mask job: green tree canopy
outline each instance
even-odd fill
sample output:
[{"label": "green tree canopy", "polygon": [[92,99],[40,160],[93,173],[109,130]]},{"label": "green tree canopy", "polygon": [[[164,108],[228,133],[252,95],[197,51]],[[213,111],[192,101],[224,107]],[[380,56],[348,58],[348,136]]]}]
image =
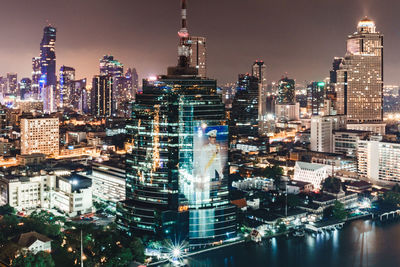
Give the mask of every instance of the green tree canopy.
[{"label": "green tree canopy", "polygon": [[347,218],[348,214],[348,213],[345,208],[344,204],[336,200],[333,207],[332,213],[334,217],[335,218],[339,220],[343,220]]},{"label": "green tree canopy", "polygon": [[322,187],[322,191],[336,194],[340,192],[342,188],[342,183],[340,179],[335,177],[327,177],[323,182]]},{"label": "green tree canopy", "polygon": [[33,255],[32,253],[22,254],[13,261],[12,266],[37,267],[55,267],[54,261],[53,260],[50,254],[46,252],[41,251]]}]

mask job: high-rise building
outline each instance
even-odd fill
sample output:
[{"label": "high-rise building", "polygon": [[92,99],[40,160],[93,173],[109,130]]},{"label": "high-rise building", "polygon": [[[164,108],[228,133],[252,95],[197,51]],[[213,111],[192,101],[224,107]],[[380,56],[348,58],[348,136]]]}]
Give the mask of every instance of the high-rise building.
[{"label": "high-rise building", "polygon": [[190,45],[190,66],[197,68],[198,72],[199,77],[207,77],[207,57],[206,42],[206,38],[204,37],[199,37],[191,36],[189,40],[188,41]]},{"label": "high-rise building", "polygon": [[113,115],[114,108],[113,101],[113,86],[114,78],[110,75],[95,75],[92,83],[91,98],[92,102],[91,106],[93,115],[99,117],[108,117]]},{"label": "high-rise building", "polygon": [[131,71],[132,83],[133,93],[133,97],[134,99],[136,95],[139,90],[139,78],[136,68],[133,68]]},{"label": "high-rise building", "polygon": [[7,73],[8,88],[7,93],[15,95],[18,95],[18,82],[17,73]]},{"label": "high-rise building", "polygon": [[39,57],[36,57],[32,58],[32,94],[33,98],[38,99],[39,97],[39,82],[41,75],[41,63],[40,65],[41,58]]},{"label": "high-rise building", "polygon": [[296,99],[295,96],[295,81],[292,79],[287,78],[289,77],[284,77],[279,81],[278,85],[278,89],[277,104],[294,104]]},{"label": "high-rise building", "polygon": [[124,76],[123,75],[123,64],[121,63],[117,60],[111,55],[104,55],[102,59],[100,59],[100,65],[99,63],[100,69],[100,75],[110,75],[116,77]]},{"label": "high-rise building", "polygon": [[49,155],[58,155],[59,151],[59,118],[41,117],[39,118],[21,118],[21,155],[31,154],[35,154],[39,153]]},{"label": "high-rise building", "polygon": [[63,65],[60,69],[59,77],[60,95],[59,97],[60,101],[60,106],[63,107],[68,107],[72,106],[73,102],[74,94],[74,88],[75,82],[74,84],[75,76],[75,69],[71,67],[68,67]]},{"label": "high-rise building", "polygon": [[91,100],[90,97],[90,93],[88,92],[86,78],[82,79],[73,81],[74,84],[73,89],[74,90],[72,96],[72,105],[74,109],[80,111],[78,112],[83,113],[85,114],[89,112],[89,108]]},{"label": "high-rise building", "polygon": [[346,120],[345,116],[312,116],[311,121],[311,127],[310,148],[312,151],[325,152],[333,152],[333,131],[336,130],[344,129],[346,125]]},{"label": "high-rise building", "polygon": [[22,78],[20,82],[19,83],[19,89],[21,100],[24,100],[27,96],[31,95],[32,89],[31,90],[32,84],[31,79],[29,78]]},{"label": "high-rise building", "polygon": [[168,75],[158,76],[157,80],[143,80],[143,94],[138,94],[132,109],[132,118],[127,128],[128,134],[134,142],[132,152],[127,154],[126,187],[127,200],[117,203],[117,222],[119,228],[130,234],[156,236],[164,239],[169,238],[175,242],[189,241],[190,246],[196,247],[223,241],[236,236],[236,218],[235,207],[230,204],[228,197],[227,174],[228,127],[225,117],[225,109],[220,96],[217,92],[216,80],[198,77],[196,68],[189,66],[189,49],[186,42],[189,35],[186,28],[186,1],[182,0],[182,28],[179,32],[180,41],[178,66],[168,68]]},{"label": "high-rise building", "polygon": [[349,36],[347,42],[347,51],[345,57],[337,71],[337,82],[336,86],[337,98],[337,108],[338,114],[346,114],[349,123],[378,123],[382,121],[383,117],[383,35],[376,31],[375,22],[366,18],[358,22],[357,31]]},{"label": "high-rise building", "polygon": [[322,81],[317,81],[319,82],[311,82],[307,87],[307,112],[311,115],[322,115],[324,105],[326,84]]},{"label": "high-rise building", "polygon": [[40,96],[43,101],[45,113],[50,113],[56,111],[56,91],[57,87],[56,68],[55,42],[56,40],[56,28],[49,26],[45,26],[44,31],[43,38],[40,45],[40,55],[41,77],[39,81],[39,90]]},{"label": "high-rise building", "polygon": [[238,79],[236,93],[232,103],[232,107],[230,115],[229,130],[231,142],[234,142],[233,139],[243,136],[247,137],[251,136],[255,137],[258,136],[259,126],[259,82],[257,77],[246,74],[239,74]]},{"label": "high-rise building", "polygon": [[386,186],[392,186],[400,182],[400,143],[388,142],[383,141],[381,136],[372,136],[358,141],[358,149],[357,153],[358,161],[358,172],[361,178],[369,180],[371,183]]},{"label": "high-rise building", "polygon": [[104,76],[105,75],[110,75],[113,79],[113,89],[112,87],[113,93],[113,110],[118,111],[120,110],[120,107],[127,97],[129,97],[124,89],[126,78],[125,80],[123,64],[117,60],[111,55],[105,55],[100,61],[100,75]]},{"label": "high-rise building", "polygon": [[258,78],[259,86],[258,98],[259,100],[259,120],[262,121],[265,119],[266,113],[266,107],[267,87],[266,70],[266,66],[263,61],[258,60],[253,63],[252,68],[252,76],[256,77]]}]

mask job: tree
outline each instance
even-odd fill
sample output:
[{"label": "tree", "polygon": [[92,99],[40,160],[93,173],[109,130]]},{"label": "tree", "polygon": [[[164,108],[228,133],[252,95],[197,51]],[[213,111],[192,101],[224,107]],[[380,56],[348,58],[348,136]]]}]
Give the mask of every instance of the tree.
[{"label": "tree", "polygon": [[334,217],[335,218],[339,220],[343,220],[347,218],[348,214],[348,213],[345,209],[345,208],[344,204],[336,200],[333,207],[332,213]]},{"label": "tree", "polygon": [[15,212],[15,209],[7,204],[6,205],[0,206],[0,215],[11,214],[15,214],[16,210]]},{"label": "tree", "polygon": [[55,267],[54,261],[49,253],[42,251],[39,252],[35,254],[32,253],[22,254],[14,260],[12,266],[36,267]]},{"label": "tree", "polygon": [[300,205],[301,203],[301,202],[300,198],[296,195],[292,194],[288,194],[287,197],[287,203],[288,207],[296,207]]},{"label": "tree", "polygon": [[287,227],[285,223],[281,220],[283,219],[278,219],[275,224],[275,228],[277,228],[277,232],[279,233],[283,233],[287,231]]},{"label": "tree", "polygon": [[384,193],[383,200],[385,203],[393,205],[399,205],[400,203],[400,193],[393,191],[388,191]]},{"label": "tree", "polygon": [[276,189],[278,189],[281,183],[281,177],[283,174],[283,169],[280,167],[276,165],[273,165],[275,166],[265,168],[261,170],[259,174],[264,177],[272,179],[274,181],[274,185]]},{"label": "tree", "polygon": [[143,261],[144,263],[145,257],[144,252],[145,248],[142,242],[139,238],[135,237],[129,246],[134,260],[142,263]]},{"label": "tree", "polygon": [[340,192],[342,189],[342,183],[340,179],[335,177],[327,177],[323,182],[322,187],[322,191],[336,194]]}]

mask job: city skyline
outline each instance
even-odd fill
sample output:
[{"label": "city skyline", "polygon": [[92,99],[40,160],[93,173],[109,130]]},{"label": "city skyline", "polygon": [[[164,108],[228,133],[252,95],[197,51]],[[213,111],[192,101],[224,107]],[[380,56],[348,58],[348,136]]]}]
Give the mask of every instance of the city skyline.
[{"label": "city skyline", "polygon": [[[352,33],[358,20],[366,15],[375,21],[380,31],[385,37],[385,84],[399,83],[396,72],[399,56],[394,52],[400,41],[395,29],[396,19],[394,11],[399,4],[392,0],[388,6],[379,5],[378,1],[336,1],[332,3],[322,3],[314,1],[286,1],[282,3],[255,1],[247,1],[246,5],[240,5],[239,1],[220,1],[211,4],[209,0],[203,1],[190,1],[188,11],[190,18],[188,28],[192,35],[206,37],[208,44],[208,73],[211,78],[216,78],[219,84],[236,81],[236,74],[248,71],[248,65],[256,59],[264,60],[267,66],[267,81],[276,81],[286,72],[299,83],[308,80],[322,79],[328,76],[333,57],[343,55],[346,49],[342,40]],[[39,52],[38,44],[43,27],[47,25],[46,20],[58,30],[56,49],[57,57],[57,69],[62,65],[74,67],[77,71],[77,78],[89,78],[98,72],[98,62],[104,54],[112,54],[122,62],[125,67],[136,67],[142,78],[164,72],[165,68],[176,63],[176,30],[180,22],[176,18],[179,1],[154,1],[150,3],[142,3],[138,1],[120,1],[120,5],[108,5],[106,1],[86,1],[82,4],[72,0],[69,5],[59,3],[48,6],[49,1],[41,0],[33,4],[25,1],[4,4],[5,16],[1,17],[4,42],[0,48],[0,55],[3,60],[0,72],[3,76],[8,72],[17,72],[19,77],[30,77],[32,57],[38,56]],[[279,16],[285,12],[285,20]],[[203,18],[207,11],[207,21]],[[237,34],[246,30],[246,34]],[[13,14],[13,18],[6,15]]]}]

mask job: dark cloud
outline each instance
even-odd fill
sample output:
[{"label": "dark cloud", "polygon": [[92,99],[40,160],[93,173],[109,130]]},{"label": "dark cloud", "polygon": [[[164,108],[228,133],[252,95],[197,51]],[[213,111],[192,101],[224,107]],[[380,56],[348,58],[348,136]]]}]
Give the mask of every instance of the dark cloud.
[{"label": "dark cloud", "polygon": [[[353,0],[189,0],[189,29],[192,35],[206,36],[208,40],[208,58],[209,76],[217,79],[221,82],[234,81],[238,73],[248,72],[253,59],[262,59],[267,63],[270,80],[276,80],[285,72],[298,81],[321,79],[328,76],[333,56],[344,56],[346,36],[354,31],[358,20],[367,15],[376,21],[377,29],[385,34],[385,83],[400,83],[397,73],[399,68],[400,56],[397,52],[400,41],[400,35],[397,27],[400,23],[399,9],[400,1],[394,0]],[[179,0],[34,0],[3,0],[0,19],[0,75],[9,72],[19,72],[19,77],[30,76],[31,68],[31,58],[38,55],[43,26],[49,21],[58,28],[56,47],[58,69],[63,64],[75,67],[79,77],[91,77],[98,72],[98,60],[105,54],[112,54],[126,66],[136,66],[141,76],[159,73],[165,73],[166,67],[176,63],[177,38],[176,34],[179,27]]]}]

